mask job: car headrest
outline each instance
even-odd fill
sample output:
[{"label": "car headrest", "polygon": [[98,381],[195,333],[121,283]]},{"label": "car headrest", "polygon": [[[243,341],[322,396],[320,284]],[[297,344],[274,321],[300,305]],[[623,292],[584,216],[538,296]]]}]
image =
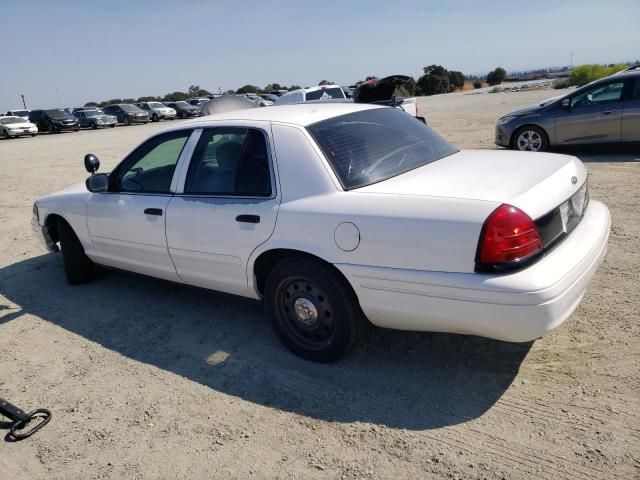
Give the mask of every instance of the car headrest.
[{"label": "car headrest", "polygon": [[239,161],[243,145],[238,142],[226,142],[216,148],[216,158],[220,170],[225,171],[234,171]]}]

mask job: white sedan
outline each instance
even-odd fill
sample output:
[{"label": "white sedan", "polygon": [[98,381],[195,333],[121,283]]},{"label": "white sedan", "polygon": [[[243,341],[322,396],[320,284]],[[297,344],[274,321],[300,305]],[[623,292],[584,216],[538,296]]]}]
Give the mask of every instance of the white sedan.
[{"label": "white sedan", "polygon": [[280,339],[296,354],[315,361],[334,361],[348,351],[367,322],[394,329],[463,333],[517,342],[534,340],[561,324],[575,310],[606,251],[610,222],[607,206],[588,198],[586,167],[573,156],[504,151],[458,151],[421,122],[395,108],[341,103],[296,105],[235,111],[184,122],[151,137],[132,150],[111,173],[95,173],[100,162],[92,155],[85,156],[85,165],[92,174],[86,183],[36,200],[32,224],[50,251],[57,251],[60,243],[67,280],[73,284],[92,280],[96,263],[173,281],[264,300]]},{"label": "white sedan", "polygon": [[20,136],[24,136],[28,135],[35,136],[39,133],[36,125],[23,119],[23,118],[15,116],[0,116],[0,136],[6,138],[14,138]]}]

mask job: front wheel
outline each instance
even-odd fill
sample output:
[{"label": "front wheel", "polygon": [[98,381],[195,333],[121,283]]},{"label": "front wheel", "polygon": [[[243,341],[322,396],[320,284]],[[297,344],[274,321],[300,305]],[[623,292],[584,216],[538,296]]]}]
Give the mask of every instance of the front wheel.
[{"label": "front wheel", "polygon": [[317,362],[332,362],[337,360],[349,351],[364,328],[365,322],[355,296],[347,282],[327,265],[312,259],[296,257],[283,260],[272,269],[267,278],[265,292],[266,307],[272,319],[276,332],[285,346],[298,356]]},{"label": "front wheel", "polygon": [[91,281],[95,276],[95,268],[94,264],[86,255],[82,245],[75,233],[69,224],[64,221],[60,221],[59,226],[59,236],[63,259],[65,274],[69,284],[79,284]]},{"label": "front wheel", "polygon": [[159,120],[158,116],[155,113],[152,117],[152,122],[158,122]]},{"label": "front wheel", "polygon": [[125,126],[129,126],[131,123],[129,118],[127,117],[125,117],[123,122]]},{"label": "front wheel", "polygon": [[543,152],[547,150],[549,146],[548,138],[545,131],[539,127],[532,125],[528,126],[525,126],[516,131],[513,138],[512,147],[517,150],[522,151]]}]

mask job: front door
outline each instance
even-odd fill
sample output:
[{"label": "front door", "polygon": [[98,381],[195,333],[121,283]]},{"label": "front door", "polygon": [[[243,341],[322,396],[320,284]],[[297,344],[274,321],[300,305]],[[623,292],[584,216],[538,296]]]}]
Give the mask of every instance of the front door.
[{"label": "front door", "polygon": [[171,186],[177,162],[192,131],[188,129],[161,134],[148,140],[131,153],[110,175],[109,192],[92,194],[87,201],[87,222],[93,248],[86,253],[99,263],[175,281],[180,281],[167,250],[165,227],[166,208],[172,196]]},{"label": "front door", "polygon": [[169,251],[178,273],[184,282],[203,287],[235,294],[244,294],[248,293],[247,262],[252,252],[270,237],[274,229],[279,198],[276,191],[268,137],[265,131],[251,128],[227,127],[203,129],[188,169],[183,189],[172,198],[167,208],[167,239]]},{"label": "front door", "polygon": [[570,99],[571,108],[567,110],[560,108],[556,111],[555,124],[556,141],[557,145],[608,142],[620,141],[621,135],[622,104],[621,100],[624,84],[624,80],[618,79],[596,85],[577,94]]},{"label": "front door", "polygon": [[636,141],[640,142],[640,77],[633,79],[629,79],[629,91],[623,103],[622,132],[622,141]]}]

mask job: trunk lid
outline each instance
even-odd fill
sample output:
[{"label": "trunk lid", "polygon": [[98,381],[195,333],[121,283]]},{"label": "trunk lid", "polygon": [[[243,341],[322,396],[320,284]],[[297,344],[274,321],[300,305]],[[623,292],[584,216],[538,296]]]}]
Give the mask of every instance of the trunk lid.
[{"label": "trunk lid", "polygon": [[463,150],[432,163],[384,181],[354,190],[354,192],[443,197],[492,202],[496,204],[508,203],[521,209],[534,219],[538,218],[552,211],[572,196],[586,182],[587,172],[581,161],[572,156],[555,154],[493,150]]},{"label": "trunk lid", "polygon": [[380,79],[373,79],[359,85],[355,90],[353,94],[353,99],[354,103],[378,103],[391,101],[394,92],[397,87],[407,82],[411,78],[404,75],[394,75]]}]

